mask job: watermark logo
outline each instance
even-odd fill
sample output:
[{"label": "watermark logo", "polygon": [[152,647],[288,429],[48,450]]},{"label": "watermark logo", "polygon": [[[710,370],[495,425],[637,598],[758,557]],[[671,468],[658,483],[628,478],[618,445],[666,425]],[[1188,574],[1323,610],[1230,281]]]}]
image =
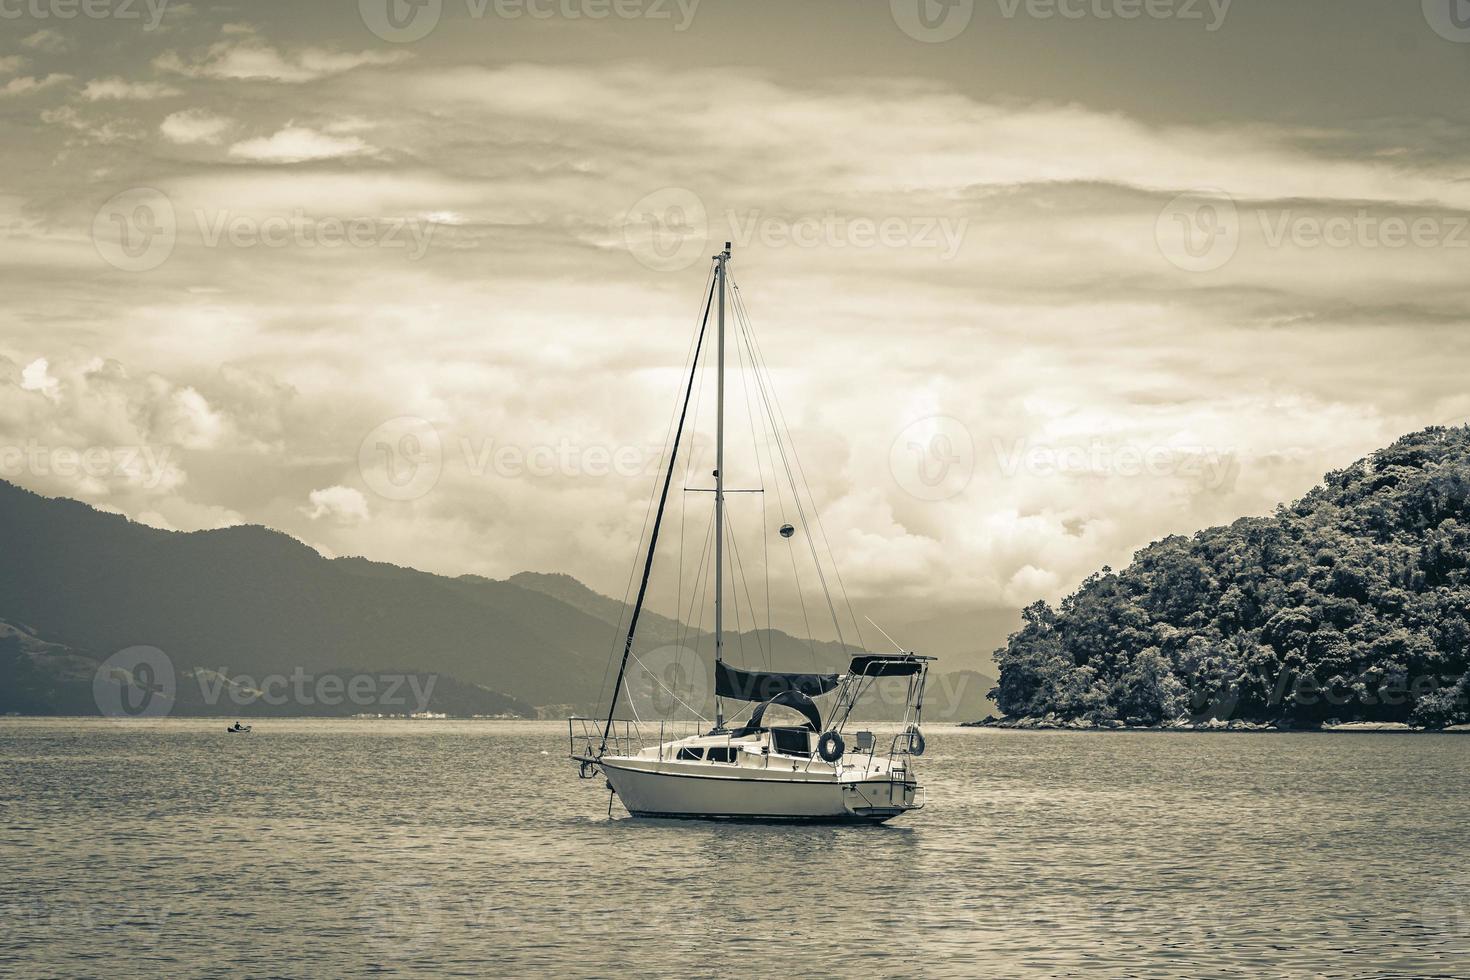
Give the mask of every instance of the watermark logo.
[{"label": "watermark logo", "polygon": [[900,432],[890,448],[890,472],[900,487],[918,499],[936,502],[952,498],[964,491],[973,476],[975,461],[974,440],[964,423],[951,416],[936,415],[920,419],[910,424]]},{"label": "watermark logo", "polygon": [[1470,872],[1460,871],[1442,879],[1424,893],[1421,908],[1421,919],[1426,929],[1434,939],[1441,943],[1451,944],[1457,952],[1470,951]]},{"label": "watermark logo", "polygon": [[896,25],[911,38],[926,43],[941,43],[955,38],[967,28],[973,17],[975,5],[974,0],[890,0],[890,13]]},{"label": "watermark logo", "polygon": [[440,436],[434,425],[421,417],[401,416],[383,422],[368,433],[360,445],[358,456],[359,471],[366,485],[379,496],[392,501],[408,501],[422,497],[433,489],[442,474],[443,452]]},{"label": "watermark logo", "polygon": [[365,26],[379,38],[390,43],[410,43],[421,40],[436,28],[442,13],[442,0],[359,0],[359,12]]},{"label": "watermark logo", "polygon": [[126,190],[109,199],[97,212],[93,220],[92,235],[94,246],[104,261],[118,269],[131,272],[145,272],[161,266],[171,255],[177,239],[177,221],[172,202],[162,191],[148,187],[139,187]]},{"label": "watermark logo", "polygon": [[1160,251],[1170,263],[1181,269],[1192,272],[1214,271],[1224,266],[1234,255],[1239,246],[1241,232],[1238,211],[1232,198],[1222,192],[1203,191],[1180,194],[1171,200],[1158,215],[1155,226],[1155,240]]},{"label": "watermark logo", "polygon": [[709,233],[708,215],[703,202],[693,191],[680,187],[666,187],[646,195],[633,205],[623,217],[623,235],[626,246],[641,263],[652,270],[665,272],[685,269],[706,256]]},{"label": "watermark logo", "polygon": [[1458,43],[1470,43],[1470,0],[1422,0],[1422,8],[1425,19],[1434,32],[1447,40]]},{"label": "watermark logo", "polygon": [[176,704],[177,680],[171,659],[158,648],[149,646],[133,646],[117,652],[99,665],[93,680],[94,701],[102,716],[122,720],[137,718],[157,718],[167,716]]},{"label": "watermark logo", "polygon": [[415,881],[380,886],[371,890],[358,905],[357,919],[368,942],[385,956],[395,959],[413,958],[427,952],[440,934],[443,914],[433,883],[426,881]]},{"label": "watermark logo", "polygon": [[697,719],[702,717],[711,694],[709,668],[692,648],[681,645],[667,645],[637,656],[626,682],[626,693],[636,717],[672,720]]}]

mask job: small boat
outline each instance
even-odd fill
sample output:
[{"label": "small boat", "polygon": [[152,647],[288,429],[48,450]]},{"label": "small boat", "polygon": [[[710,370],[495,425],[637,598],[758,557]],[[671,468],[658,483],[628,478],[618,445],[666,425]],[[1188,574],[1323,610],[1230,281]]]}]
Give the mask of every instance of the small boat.
[{"label": "small boat", "polygon": [[250,733],[252,730],[252,726],[246,725],[241,725],[237,722],[236,724],[230,727],[227,727],[226,732],[233,734]]},{"label": "small boat", "polygon": [[[569,754],[583,779],[600,776],[633,817],[881,823],[925,806],[913,761],[925,751],[920,725],[927,672],[933,659],[906,652],[873,655],[859,644],[840,672],[781,672],[738,668],[725,661],[725,557],[727,494],[766,492],[762,489],[730,489],[725,486],[725,383],[727,291],[732,298],[740,333],[742,363],[755,364],[759,356],[737,288],[728,282],[729,242],[714,263],[683,400],[643,564],[643,576],[622,644],[622,656],[606,717],[569,719]],[[648,670],[635,652],[636,633],[646,596],[711,311],[718,299],[718,360],[714,488],[684,488],[713,494],[713,659],[714,718],[708,729],[677,739],[666,724],[639,717],[625,679],[631,659]],[[876,684],[907,685],[899,728],[881,735],[870,729],[854,730],[854,710],[872,700]],[[804,505],[789,464],[785,466],[803,531],[815,506],[808,487]],[[812,551],[839,643],[847,650],[842,627],[814,547]],[[801,720],[784,724],[769,722],[773,709],[784,709]],[[632,719],[616,717],[621,693],[635,714]],[[798,532],[795,524],[782,523],[777,534],[787,542]],[[699,713],[661,682],[656,681],[674,700]],[[772,417],[771,431],[779,442],[781,422]],[[744,577],[745,562],[729,569]],[[761,391],[768,379],[757,375],[756,388]],[[772,634],[768,599],[766,635]]]}]

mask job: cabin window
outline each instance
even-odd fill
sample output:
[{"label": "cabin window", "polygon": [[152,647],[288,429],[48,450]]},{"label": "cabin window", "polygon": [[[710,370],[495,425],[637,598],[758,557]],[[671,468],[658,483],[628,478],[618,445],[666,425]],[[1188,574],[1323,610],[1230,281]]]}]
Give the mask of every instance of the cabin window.
[{"label": "cabin window", "polygon": [[784,754],[804,757],[809,757],[811,753],[810,740],[810,733],[804,729],[772,729],[771,734],[775,751]]},{"label": "cabin window", "polygon": [[707,750],[706,759],[711,762],[726,763],[735,763],[738,750],[733,747],[712,747]]},{"label": "cabin window", "polygon": [[694,761],[699,761],[702,759],[704,750],[700,748],[685,747],[680,749],[677,755],[677,760]]}]

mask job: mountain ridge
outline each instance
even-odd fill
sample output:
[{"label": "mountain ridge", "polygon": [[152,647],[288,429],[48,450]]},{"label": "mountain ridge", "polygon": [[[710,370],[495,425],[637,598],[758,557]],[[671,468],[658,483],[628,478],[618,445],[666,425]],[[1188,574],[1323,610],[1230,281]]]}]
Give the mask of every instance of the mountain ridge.
[{"label": "mountain ridge", "polygon": [[[475,575],[447,577],[357,556],[327,557],[290,535],[257,524],[189,532],[156,529],[66,498],[49,498],[0,480],[0,539],[6,546],[0,565],[0,619],[28,624],[31,635],[99,662],[117,651],[140,645],[162,649],[182,674],[201,669],[248,676],[353,670],[444,675],[454,684],[488,692],[481,700],[514,713],[535,706],[605,712],[609,657],[619,648],[618,626],[626,627],[622,602],[597,593],[569,575],[525,572],[503,581]],[[841,670],[843,648],[835,643],[809,643],[779,631],[749,631],[729,636],[732,648],[744,643],[774,662]],[[648,610],[641,619],[635,653],[643,656],[680,640],[697,648],[706,634]]]}]

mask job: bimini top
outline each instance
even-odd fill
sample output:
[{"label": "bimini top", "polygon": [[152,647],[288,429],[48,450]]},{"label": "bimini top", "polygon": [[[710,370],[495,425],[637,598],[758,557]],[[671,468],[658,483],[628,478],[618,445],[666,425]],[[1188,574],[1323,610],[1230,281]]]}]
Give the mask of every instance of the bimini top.
[{"label": "bimini top", "polygon": [[849,669],[850,674],[868,677],[909,676],[919,672],[925,663],[936,658],[915,656],[911,654],[890,654],[886,655],[862,655],[852,658]]},{"label": "bimini top", "polygon": [[764,730],[764,717],[768,708],[777,705],[789,707],[801,714],[807,721],[807,726],[813,733],[822,731],[822,723],[820,711],[813,700],[800,692],[786,691],[757,706],[746,724],[736,735],[747,734]]}]

